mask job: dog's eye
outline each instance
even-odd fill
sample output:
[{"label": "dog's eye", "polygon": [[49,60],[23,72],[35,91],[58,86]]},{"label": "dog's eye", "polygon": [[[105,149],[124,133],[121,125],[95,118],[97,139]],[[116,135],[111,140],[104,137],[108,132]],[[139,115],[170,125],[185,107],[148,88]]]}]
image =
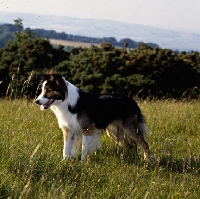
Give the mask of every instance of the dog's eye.
[{"label": "dog's eye", "polygon": [[52,89],[48,89],[50,88],[46,89],[45,88],[45,93],[49,93],[53,90]]}]

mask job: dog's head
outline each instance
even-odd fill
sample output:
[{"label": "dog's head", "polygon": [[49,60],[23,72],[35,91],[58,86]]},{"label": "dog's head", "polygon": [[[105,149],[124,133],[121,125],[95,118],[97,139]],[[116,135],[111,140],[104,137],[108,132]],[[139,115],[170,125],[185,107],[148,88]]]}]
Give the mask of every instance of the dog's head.
[{"label": "dog's head", "polygon": [[59,100],[64,101],[67,94],[67,88],[66,83],[62,76],[58,74],[42,74],[40,86],[41,88],[41,94],[36,98],[35,102],[40,105],[41,110],[47,109],[53,104],[55,104],[55,101]]}]

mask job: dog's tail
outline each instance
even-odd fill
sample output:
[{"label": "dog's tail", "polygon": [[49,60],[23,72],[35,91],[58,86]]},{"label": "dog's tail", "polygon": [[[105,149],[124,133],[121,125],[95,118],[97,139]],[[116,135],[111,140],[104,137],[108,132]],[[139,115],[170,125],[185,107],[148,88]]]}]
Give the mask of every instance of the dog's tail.
[{"label": "dog's tail", "polygon": [[145,140],[145,142],[147,138],[149,133],[149,130],[147,126],[146,120],[143,114],[141,112],[138,116],[138,132],[139,130],[138,134],[139,132],[143,137]]}]

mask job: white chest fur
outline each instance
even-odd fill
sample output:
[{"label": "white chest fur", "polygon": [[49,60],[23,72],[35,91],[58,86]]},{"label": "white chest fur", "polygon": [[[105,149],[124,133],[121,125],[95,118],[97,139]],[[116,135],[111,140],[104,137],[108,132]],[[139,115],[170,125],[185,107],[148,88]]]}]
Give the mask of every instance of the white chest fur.
[{"label": "white chest fur", "polygon": [[53,111],[56,116],[58,120],[58,123],[60,128],[63,126],[67,127],[70,131],[74,132],[74,133],[79,131],[80,129],[80,127],[77,118],[77,114],[74,114],[69,111],[68,108],[69,105],[73,107],[74,106],[75,106],[79,98],[78,88],[66,81],[65,80],[68,90],[68,94],[66,95],[66,99],[63,101],[59,100],[55,102],[55,104],[51,106],[51,110]]},{"label": "white chest fur", "polygon": [[63,126],[67,127],[71,132],[75,131],[75,132],[80,130],[80,129],[77,118],[77,114],[73,114],[70,112],[69,112],[67,104],[65,107],[64,105],[63,103],[63,105],[58,107],[59,106],[53,105],[51,106],[51,110],[53,111],[56,116],[58,120],[58,124],[60,128]]}]

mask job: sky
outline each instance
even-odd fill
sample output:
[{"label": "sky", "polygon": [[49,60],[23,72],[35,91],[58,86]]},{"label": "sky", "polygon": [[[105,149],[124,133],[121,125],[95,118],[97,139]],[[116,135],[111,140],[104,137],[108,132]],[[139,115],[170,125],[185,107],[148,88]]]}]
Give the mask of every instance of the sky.
[{"label": "sky", "polygon": [[111,20],[129,23],[136,24],[148,25],[166,29],[175,30],[183,30],[189,32],[200,33],[200,0],[58,0],[54,1],[48,0],[0,0],[0,11],[9,12],[18,12],[29,13],[41,15],[62,16],[81,18],[100,19]]}]

